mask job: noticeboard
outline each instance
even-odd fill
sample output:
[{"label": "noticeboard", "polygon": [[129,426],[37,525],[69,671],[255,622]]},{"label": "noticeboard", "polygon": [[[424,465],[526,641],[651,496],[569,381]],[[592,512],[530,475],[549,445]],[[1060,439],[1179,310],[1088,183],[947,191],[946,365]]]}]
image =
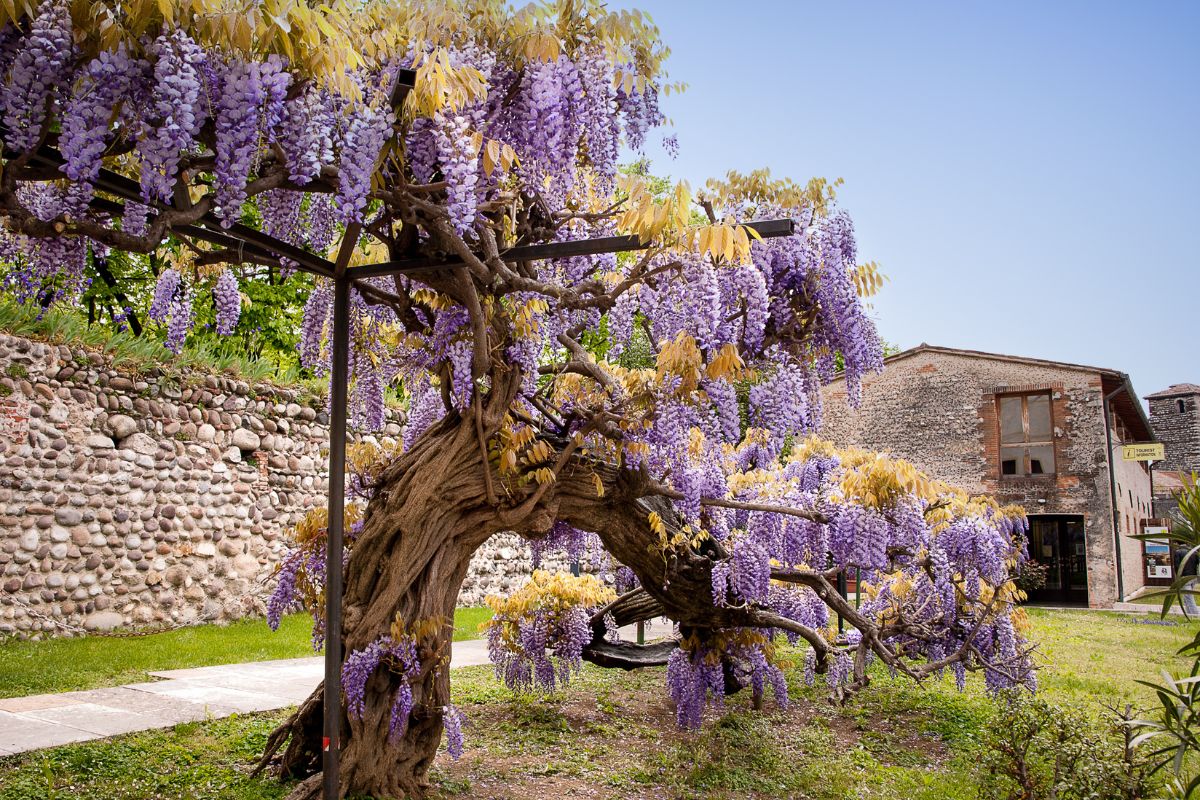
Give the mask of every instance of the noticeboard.
[{"label": "noticeboard", "polygon": [[1145,541],[1145,550],[1146,577],[1154,579],[1171,579],[1173,575],[1173,565],[1171,549],[1168,541]]}]

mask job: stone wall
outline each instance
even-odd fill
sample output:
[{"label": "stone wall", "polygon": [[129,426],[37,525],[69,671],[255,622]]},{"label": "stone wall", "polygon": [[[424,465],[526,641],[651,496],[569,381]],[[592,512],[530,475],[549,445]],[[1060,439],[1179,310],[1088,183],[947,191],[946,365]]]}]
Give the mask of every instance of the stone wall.
[{"label": "stone wall", "polygon": [[[103,355],[76,347],[48,345],[0,333],[0,634],[32,635],[225,620],[262,613],[274,569],[287,545],[287,529],[313,506],[324,503],[327,484],[325,457],[328,431],[321,400],[298,390],[205,375],[131,374],[113,368]],[[492,538],[477,555],[459,602],[477,605],[487,593],[505,593],[518,586],[531,569],[528,548],[513,535]],[[383,443],[401,433],[394,416],[379,437]]]},{"label": "stone wall", "polygon": [[[853,444],[905,458],[932,475],[972,492],[990,493],[1003,502],[1022,504],[1028,513],[1084,515],[1089,605],[1108,608],[1117,600],[1116,561],[1102,403],[1102,380],[1096,372],[1027,361],[919,348],[911,354],[889,360],[884,372],[865,381],[862,408],[855,410],[847,407],[844,383],[839,379],[823,389],[825,420],[820,434],[839,444]],[[1045,391],[1051,395],[1056,474],[1021,478],[1000,475],[997,414],[998,394]],[[1132,492],[1132,507],[1122,497],[1119,510],[1131,518],[1131,533],[1149,513],[1149,476],[1136,468],[1122,475],[1122,494]],[[1141,586],[1140,544],[1121,533],[1126,596]]]},{"label": "stone wall", "polygon": [[1157,440],[1164,443],[1165,459],[1154,466],[1156,470],[1185,472],[1200,471],[1200,393],[1187,384],[1154,394],[1148,398],[1151,423]]},{"label": "stone wall", "polygon": [[[491,537],[474,556],[460,592],[458,604],[462,606],[481,606],[488,595],[507,595],[521,587],[533,571],[532,555],[528,544],[514,533],[498,533]],[[553,572],[569,570],[571,565],[565,555],[561,552],[544,554],[540,568]],[[586,556],[580,566],[583,573],[596,572]]]}]

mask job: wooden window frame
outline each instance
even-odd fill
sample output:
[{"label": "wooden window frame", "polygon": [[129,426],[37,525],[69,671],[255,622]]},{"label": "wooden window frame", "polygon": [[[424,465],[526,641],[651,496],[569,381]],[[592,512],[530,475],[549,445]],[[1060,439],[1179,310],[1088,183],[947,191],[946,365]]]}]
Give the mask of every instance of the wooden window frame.
[{"label": "wooden window frame", "polygon": [[[1053,478],[1057,475],[1058,457],[1055,436],[1054,390],[1043,389],[1041,390],[999,393],[995,396],[997,447],[997,466],[1000,480],[1023,480],[1049,478]],[[1028,402],[1030,397],[1046,397],[1049,419],[1050,439],[1046,441],[1028,441],[1030,427]],[[1004,443],[1003,418],[1001,404],[1004,399],[1020,398],[1021,402],[1022,433],[1026,440],[1019,443]],[[1054,470],[1035,474],[1030,472],[1028,448],[1039,447],[1051,447]],[[1025,450],[1021,466],[1025,471],[1014,474],[1004,474],[1004,449],[1022,446]]]}]

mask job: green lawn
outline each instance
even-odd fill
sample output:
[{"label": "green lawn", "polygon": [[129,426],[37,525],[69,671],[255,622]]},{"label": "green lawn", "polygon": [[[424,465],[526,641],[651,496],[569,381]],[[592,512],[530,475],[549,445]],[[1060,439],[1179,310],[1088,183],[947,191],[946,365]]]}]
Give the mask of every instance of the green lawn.
[{"label": "green lawn", "polygon": [[1161,667],[1181,672],[1190,668],[1191,660],[1173,656],[1177,650],[1192,639],[1198,627],[1196,623],[1185,623],[1181,617],[1160,621],[1157,615],[1134,615],[1111,612],[1077,611],[1052,611],[1029,609],[1036,628],[1033,638],[1038,644],[1038,661],[1043,667],[1038,676],[1040,689],[1051,700],[1065,704],[1082,702],[1131,703],[1144,706],[1155,702],[1152,691],[1134,681],[1159,679]]},{"label": "green lawn", "polygon": [[[152,680],[147,672],[212,665],[301,657],[315,655],[311,645],[311,619],[305,612],[286,616],[277,631],[272,632],[262,619],[240,621],[226,625],[203,625],[143,636],[61,638],[33,642],[11,639],[0,643],[0,697],[15,697],[36,694],[79,690]],[[480,607],[456,609],[454,641],[477,638],[479,624],[490,618],[490,609]]]},{"label": "green lawn", "polygon": [[454,641],[480,638],[481,634],[479,629],[481,624],[491,619],[492,615],[491,609],[486,607],[467,607],[455,609],[455,630]]},{"label": "green lawn", "polygon": [[[892,799],[913,800],[975,800],[980,741],[991,722],[994,704],[982,693],[982,680],[972,675],[966,692],[958,693],[949,679],[918,687],[877,670],[873,684],[843,707],[828,704],[822,685],[803,687],[798,665],[789,669],[792,710],[753,713],[744,692],[728,700],[724,714],[714,712],[698,734],[677,731],[661,668],[626,672],[586,667],[566,691],[549,697],[509,695],[484,665],[454,671],[453,700],[468,716],[467,751],[457,764],[440,753],[433,771],[435,797],[552,800],[560,797],[710,799],[797,797],[824,800]],[[284,798],[288,789],[269,778],[248,779],[248,766],[282,713],[238,717],[0,759],[0,800],[83,797],[99,800],[226,800]],[[1100,717],[1103,703],[1128,702],[1145,707],[1153,701],[1150,691],[1133,683],[1136,678],[1153,678],[1160,668],[1183,670],[1186,662],[1170,655],[1195,633],[1195,624],[1147,624],[1152,618],[1113,614],[1033,610],[1034,638],[1041,643],[1041,691],[1048,700]]]}]

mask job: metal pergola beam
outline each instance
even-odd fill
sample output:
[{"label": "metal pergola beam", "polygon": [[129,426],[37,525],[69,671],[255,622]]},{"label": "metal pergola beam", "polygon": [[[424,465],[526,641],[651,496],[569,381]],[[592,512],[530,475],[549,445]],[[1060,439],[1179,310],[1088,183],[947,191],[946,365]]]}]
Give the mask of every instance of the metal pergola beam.
[{"label": "metal pergola beam", "polygon": [[[246,255],[251,255],[270,259],[278,256],[278,254],[264,247],[260,247],[219,231],[210,230],[196,225],[179,225],[171,227],[173,232],[232,250],[237,250]],[[97,210],[114,217],[122,215],[125,208],[123,204],[104,198],[94,197],[89,205]]]},{"label": "metal pergola beam", "polygon": [[[500,252],[500,258],[505,261],[530,261],[563,258],[647,249],[653,244],[631,235],[517,246]],[[413,258],[349,267],[348,272],[352,279],[417,273],[461,266],[465,263],[460,259]],[[745,227],[753,229],[762,239],[793,235],[795,231],[795,221],[789,218],[746,223]]]},{"label": "metal pergola beam", "polygon": [[[260,254],[286,257],[295,262],[300,270],[325,277],[333,277],[333,263],[320,256],[239,223],[224,226],[210,211],[193,224],[171,226],[172,231],[233,249],[248,245]],[[115,196],[126,202],[144,203],[138,182],[107,169],[101,169],[94,185],[96,189]],[[31,165],[57,169],[65,162],[60,153],[48,145],[43,145],[30,160]],[[110,214],[124,213],[124,206],[116,203],[106,206],[103,198],[95,198],[91,205]],[[156,202],[147,205],[160,211],[174,209]]]},{"label": "metal pergola beam", "polygon": [[[333,277],[333,264],[326,259],[237,222],[226,226],[210,212],[201,217],[195,225],[188,226],[194,231],[200,226],[209,230],[257,247],[261,250],[291,259],[297,263],[302,270],[326,277]],[[131,179],[111,171],[102,169],[96,183],[96,188],[122,198],[127,201],[142,202],[139,184]],[[161,210],[168,208],[159,204],[153,204]],[[184,226],[175,226],[175,230],[182,230]]]}]

